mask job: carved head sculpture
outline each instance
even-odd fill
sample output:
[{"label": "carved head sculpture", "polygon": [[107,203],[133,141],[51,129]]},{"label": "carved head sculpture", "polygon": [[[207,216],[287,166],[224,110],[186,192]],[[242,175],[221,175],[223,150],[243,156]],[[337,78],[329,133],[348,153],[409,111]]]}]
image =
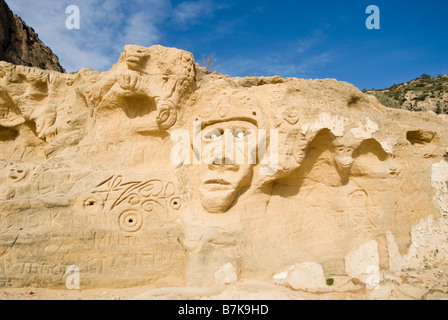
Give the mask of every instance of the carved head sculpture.
[{"label": "carved head sculpture", "polygon": [[[158,112],[157,123],[160,128],[166,130],[170,128],[176,123],[180,107],[186,100],[189,94],[193,93],[195,82],[195,72],[194,59],[192,54],[178,50],[173,54],[165,53],[167,59],[152,68],[158,71],[159,76],[162,76],[162,86],[158,91],[160,92],[155,99]],[[163,47],[155,46],[150,49],[157,51],[166,50]]]},{"label": "carved head sculpture", "polygon": [[210,213],[225,213],[234,203],[240,195],[246,191],[252,182],[253,168],[256,163],[256,157],[258,142],[258,129],[267,128],[262,114],[255,102],[237,94],[229,99],[222,99],[205,109],[197,120],[202,124],[199,137],[201,148],[194,148],[196,156],[200,159],[199,172],[200,183],[199,192],[203,207]]},{"label": "carved head sculpture", "polygon": [[[182,104],[187,100],[189,95],[193,92],[195,81],[195,62],[192,54],[177,49],[154,46],[149,48],[133,45],[127,45],[120,58],[119,63],[114,66],[110,73],[110,78],[95,86],[87,89],[87,95],[90,103],[96,111],[122,109],[131,119],[140,118],[145,118],[136,127],[147,127],[146,131],[168,130],[177,122],[178,114]],[[150,115],[153,111],[157,112]]]},{"label": "carved head sculpture", "polygon": [[352,167],[354,163],[354,159],[353,155],[355,151],[359,146],[361,142],[360,140],[355,138],[350,134],[347,134],[342,137],[338,137],[334,139],[332,143],[334,148],[334,159],[335,165],[338,171],[343,173],[349,171]]},{"label": "carved head sculpture", "polygon": [[[234,201],[239,191],[250,184],[252,176],[252,165],[246,163],[238,164],[228,157],[226,157],[226,150],[222,150],[220,155],[215,155],[207,162],[200,163],[199,172],[201,181],[200,192],[202,203],[205,209],[211,213],[221,213],[226,211]],[[256,129],[255,125],[246,121],[229,121],[214,124],[207,127],[201,132],[203,149],[210,147],[210,146],[224,149],[225,131],[232,131],[231,141],[234,149],[239,140],[247,139],[245,132]]]},{"label": "carved head sculpture", "polygon": [[124,60],[129,69],[135,71],[139,71],[144,69],[148,60],[150,56],[150,54],[148,50],[149,49],[144,47],[133,45],[129,45],[125,46]]},{"label": "carved head sculpture", "polygon": [[15,127],[24,123],[25,119],[23,116],[21,111],[13,101],[9,94],[4,88],[0,88],[0,127],[10,128]]},{"label": "carved head sculpture", "polygon": [[26,176],[28,172],[28,169],[25,168],[20,166],[21,165],[13,165],[9,167],[8,174],[9,179],[11,179],[11,181],[18,182],[24,179]]},{"label": "carved head sculpture", "polygon": [[36,132],[39,139],[44,139],[51,134],[51,127],[55,124],[56,118],[56,105],[52,104],[48,104],[41,106],[36,106],[29,118],[31,120],[35,122],[36,128]]}]

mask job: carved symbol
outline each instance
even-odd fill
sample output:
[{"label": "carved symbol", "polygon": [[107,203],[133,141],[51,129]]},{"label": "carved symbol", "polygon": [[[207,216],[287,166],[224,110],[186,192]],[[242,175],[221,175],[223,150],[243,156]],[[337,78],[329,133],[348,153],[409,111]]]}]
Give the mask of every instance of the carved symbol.
[{"label": "carved symbol", "polygon": [[58,218],[59,214],[57,213],[50,213],[50,226],[53,227],[57,225],[57,226],[62,227],[62,225],[55,220]]},{"label": "carved symbol", "polygon": [[299,111],[297,108],[293,107],[288,107],[286,111],[283,114],[283,119],[287,121],[289,124],[293,125],[297,123],[299,119]]},{"label": "carved symbol", "polygon": [[165,188],[165,195],[166,197],[170,197],[174,195],[175,195],[175,185],[173,183],[169,182],[169,184],[168,182]]},{"label": "carved symbol", "polygon": [[191,103],[195,103],[199,98],[199,94],[198,93],[194,93],[190,95],[190,101]]},{"label": "carved symbol", "polygon": [[219,111],[219,115],[221,118],[225,118],[228,114],[229,112],[229,108],[227,107],[222,107],[224,108],[220,108]]},{"label": "carved symbol", "polygon": [[133,182],[124,184],[121,186],[131,186],[124,191],[118,198],[113,205],[111,209],[113,209],[125,201],[133,205],[140,203],[140,199],[144,198],[155,197],[159,197],[163,190],[163,182],[159,180],[151,180],[146,182],[140,183],[135,183]]},{"label": "carved symbol", "polygon": [[12,180],[16,182],[23,180],[26,176],[27,174],[27,170],[13,167],[9,169],[8,177]]},{"label": "carved symbol", "polygon": [[170,202],[171,207],[175,210],[179,210],[182,206],[182,203],[180,198],[173,198]]},{"label": "carved symbol", "polygon": [[89,197],[84,201],[84,205],[83,203],[84,208],[88,208],[96,206],[104,206],[104,205],[101,200],[96,198],[97,197]]},{"label": "carved symbol", "polygon": [[143,224],[143,218],[141,214],[136,211],[128,211],[123,213],[122,213],[119,218],[119,225],[122,230],[126,232],[132,233],[136,232],[140,230]]},{"label": "carved symbol", "polygon": [[356,225],[355,230],[365,231],[371,234],[375,233],[378,228],[375,221],[379,220],[381,213],[377,211],[375,207],[369,206],[368,195],[364,190],[356,190],[349,195],[350,201],[356,211],[351,218],[352,222]]},{"label": "carved symbol", "polygon": [[282,97],[282,91],[277,89],[275,90],[274,90],[272,94],[273,98],[278,100],[279,99]]},{"label": "carved symbol", "polygon": [[208,108],[202,111],[204,112],[201,113],[201,117],[206,118],[211,116],[213,112],[212,109],[213,108]]},{"label": "carved symbol", "polygon": [[349,195],[350,202],[356,207],[366,207],[367,205],[368,197],[367,193],[363,190],[356,190]]},{"label": "carved symbol", "polygon": [[163,205],[160,203],[154,200],[149,200],[142,203],[141,208],[148,213],[149,213],[153,212],[156,205],[157,205],[163,208]]},{"label": "carved symbol", "polygon": [[94,196],[90,196],[84,200],[83,207],[86,212],[91,215],[96,215],[100,214],[104,207],[104,202],[102,198],[98,195],[92,195]]},{"label": "carved symbol", "polygon": [[85,200],[83,206],[86,211],[91,214],[95,214],[102,213],[106,214],[119,212],[119,227],[126,232],[136,232],[142,227],[145,217],[144,213],[150,214],[155,213],[163,221],[171,219],[168,209],[179,210],[182,206],[182,201],[176,194],[176,186],[171,182],[165,183],[161,180],[155,179],[142,182],[141,181],[123,182],[122,176],[113,176],[99,184]]}]

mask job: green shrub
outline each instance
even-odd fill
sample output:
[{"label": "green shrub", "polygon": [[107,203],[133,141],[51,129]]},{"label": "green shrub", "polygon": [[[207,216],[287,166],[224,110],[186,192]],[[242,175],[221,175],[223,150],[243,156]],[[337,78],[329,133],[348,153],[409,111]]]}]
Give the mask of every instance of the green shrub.
[{"label": "green shrub", "polygon": [[374,95],[378,100],[379,102],[385,106],[390,108],[401,109],[402,107],[402,106],[398,101],[393,98],[386,95],[387,94],[379,93],[375,93]]},{"label": "green shrub", "polygon": [[423,79],[428,80],[426,79],[431,79],[431,76],[427,74],[424,74],[420,76],[419,79]]},{"label": "green shrub", "polygon": [[429,94],[422,94],[424,95],[420,95],[417,99],[417,101],[425,101],[427,99],[428,95]]}]

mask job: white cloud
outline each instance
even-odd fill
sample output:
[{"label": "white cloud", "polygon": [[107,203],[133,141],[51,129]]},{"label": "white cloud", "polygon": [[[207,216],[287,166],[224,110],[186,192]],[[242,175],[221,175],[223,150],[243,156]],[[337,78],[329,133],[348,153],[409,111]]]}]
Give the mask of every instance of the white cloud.
[{"label": "white cloud", "polygon": [[[134,44],[148,46],[161,42],[165,36],[163,32],[165,24],[174,24],[179,27],[186,28],[214,16],[216,12],[229,6],[213,0],[185,0],[173,8],[169,0],[134,0],[130,1],[112,0],[105,1],[97,0],[10,0],[10,8],[24,19],[26,23],[34,28],[43,42],[50,47],[59,58],[62,66],[69,72],[78,70],[84,67],[104,71],[110,69],[117,62],[125,44]],[[322,30],[315,30],[308,36],[289,42],[284,49],[270,52],[260,52],[258,57],[247,58],[247,57],[227,59],[220,57],[221,66],[218,70],[234,75],[255,74],[291,76],[306,76],[312,72],[319,71],[335,58],[328,52],[314,52],[316,48],[326,40],[326,36]],[[65,26],[67,15],[65,10],[68,5],[79,5],[81,17],[81,30],[68,30]],[[214,34],[230,34],[235,27],[230,20],[225,22]]]},{"label": "white cloud", "polygon": [[[198,23],[201,19],[213,17],[216,11],[227,7],[212,0],[185,1],[180,3],[173,9],[170,0],[134,0],[130,1],[112,0],[103,1],[99,0],[10,0],[9,7],[17,14],[30,26],[35,29],[43,43],[50,47],[59,58],[61,64],[68,72],[77,71],[84,67],[102,71],[110,69],[117,61],[126,44],[133,44],[148,46],[161,42],[163,35],[164,23],[174,23],[178,26],[185,28],[192,24]],[[71,5],[75,5],[80,8],[80,30],[68,30],[65,25],[67,20],[66,8]]]},{"label": "white cloud", "polygon": [[296,52],[300,54],[307,52],[309,50],[325,41],[327,37],[326,36],[323,32],[322,30],[314,30],[311,36],[302,38],[297,41],[297,45]]},{"label": "white cloud", "polygon": [[196,1],[185,1],[176,6],[174,9],[172,16],[173,21],[179,25],[186,27],[189,25],[197,23],[200,19],[213,17],[216,11],[223,9],[225,6],[216,3],[210,0],[198,0]]},{"label": "white cloud", "polygon": [[[172,9],[169,0],[140,0],[125,2],[117,0],[102,1],[98,0],[66,0],[62,1],[46,0],[14,0],[9,4],[10,8],[38,33],[40,38],[59,58],[62,66],[69,72],[78,70],[84,67],[103,71],[109,69],[118,59],[120,54],[123,50],[124,45],[132,43],[147,46],[155,44],[160,40],[160,33],[158,25],[166,19]],[[66,7],[70,5],[77,5],[80,9],[81,26],[80,30],[68,30],[65,26],[65,22],[68,16],[65,12]]]},{"label": "white cloud", "polygon": [[309,35],[281,44],[281,48],[267,51],[260,51],[250,58],[240,55],[237,57],[233,57],[228,60],[220,56],[223,65],[217,71],[226,73],[232,76],[246,76],[250,74],[260,76],[269,76],[278,75],[284,77],[316,77],[316,74],[325,73],[325,67],[337,58],[333,51],[326,50],[322,50],[318,46],[324,43],[327,37],[323,30],[318,29],[311,32]]},{"label": "white cloud", "polygon": [[316,55],[296,56],[284,55],[276,53],[267,53],[254,59],[245,57],[234,57],[228,60],[221,57],[221,65],[218,71],[233,76],[246,76],[250,75],[263,76],[272,76],[276,75],[284,77],[315,77],[316,73],[323,73],[325,66],[334,61],[335,57],[333,53],[328,51]]},{"label": "white cloud", "polygon": [[121,42],[128,44],[136,44],[144,46],[148,46],[156,43],[159,39],[159,32],[155,24],[149,21],[146,13],[142,12],[136,14],[130,18],[121,36]]}]

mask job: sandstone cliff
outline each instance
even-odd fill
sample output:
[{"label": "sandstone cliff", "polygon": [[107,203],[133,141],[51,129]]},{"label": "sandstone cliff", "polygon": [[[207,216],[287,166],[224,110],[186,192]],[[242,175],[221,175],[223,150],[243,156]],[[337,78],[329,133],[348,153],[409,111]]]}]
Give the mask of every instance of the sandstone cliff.
[{"label": "sandstone cliff", "polygon": [[32,28],[26,25],[24,21],[19,17],[13,14],[4,0],[0,0],[0,60],[9,62],[18,65],[33,67],[61,72],[66,72],[60,65],[57,56],[46,46],[39,40],[38,36]]},{"label": "sandstone cliff", "polygon": [[[410,288],[410,280],[401,280],[410,269],[420,271],[448,266],[448,161],[448,122],[429,111],[420,113],[386,108],[374,97],[363,93],[350,84],[332,79],[313,80],[273,77],[236,78],[207,72],[197,66],[192,54],[175,48],[126,46],[117,64],[105,73],[84,69],[72,75],[0,62],[0,287],[40,286],[64,288],[73,270],[79,270],[83,288],[142,286],[171,287],[146,295],[176,295],[189,298],[201,296],[235,297],[248,280],[262,281],[269,292],[283,291],[292,298],[299,289],[309,292],[360,292],[366,296],[380,294],[386,298],[397,293],[395,283],[400,285],[400,291],[419,299],[429,292]],[[370,292],[388,281],[390,285]]]}]

